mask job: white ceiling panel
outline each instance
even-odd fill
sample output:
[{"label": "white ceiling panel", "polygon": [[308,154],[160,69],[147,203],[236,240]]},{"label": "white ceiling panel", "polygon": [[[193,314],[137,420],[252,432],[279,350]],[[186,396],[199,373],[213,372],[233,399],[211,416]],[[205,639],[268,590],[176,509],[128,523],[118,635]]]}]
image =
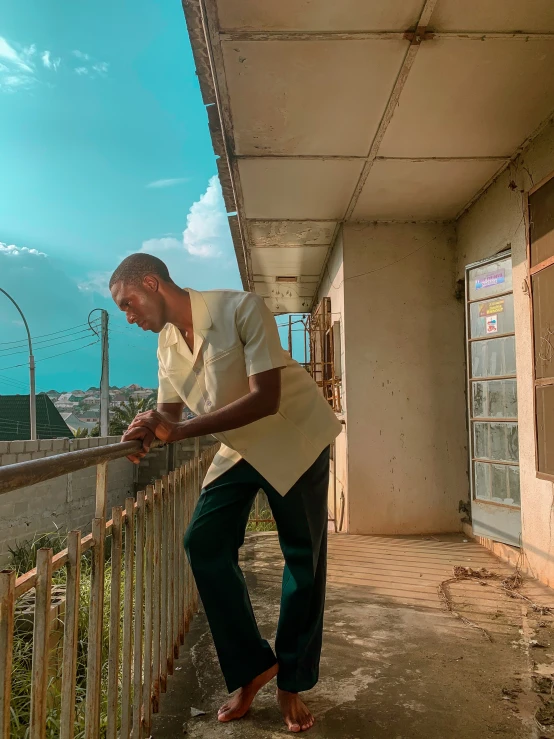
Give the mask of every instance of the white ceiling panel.
[{"label": "white ceiling panel", "polygon": [[295,313],[301,313],[308,312],[311,308],[314,297],[314,293],[311,296],[302,298],[286,296],[264,296],[266,304],[272,312],[276,314]]},{"label": "white ceiling panel", "polygon": [[400,160],[394,161],[375,161],[363,189],[353,214],[353,220],[441,220],[453,218],[468,202],[474,194],[493,176],[500,166],[499,162],[483,161],[449,161],[445,162],[431,161],[413,162]]},{"label": "white ceiling panel", "polygon": [[275,247],[255,248],[251,249],[251,259],[252,271],[254,275],[266,275],[274,278],[278,276],[295,276],[300,277],[305,281],[312,281],[310,277],[316,279],[322,270],[329,248],[329,246],[287,247]]},{"label": "white ceiling panel", "polygon": [[502,32],[554,32],[554,0],[439,0],[430,22],[430,29],[437,31],[449,30],[475,32],[489,32],[493,31]]},{"label": "white ceiling panel", "polygon": [[255,246],[265,247],[269,246],[312,245],[327,245],[331,243],[336,225],[336,222],[292,221],[257,221],[249,220],[248,225],[251,243]]},{"label": "white ceiling panel", "polygon": [[362,168],[362,162],[355,160],[243,159],[238,164],[245,207],[245,217],[255,219],[288,219],[292,220],[313,219],[342,219]]},{"label": "white ceiling panel", "polygon": [[554,96],[554,43],[550,41],[462,40],[436,39],[422,44],[379,152],[380,156],[407,157],[510,156],[514,151],[552,111]]},{"label": "white ceiling panel", "polygon": [[262,30],[321,31],[385,31],[394,30],[403,31],[414,25],[418,20],[423,4],[423,0],[354,0],[281,0],[274,2],[255,0],[217,0],[217,5],[220,27],[224,29]]},{"label": "white ceiling panel", "polygon": [[368,151],[408,46],[406,40],[384,41],[346,41],[226,42],[222,43],[233,124],[234,147],[236,155],[324,155],[365,156]]}]

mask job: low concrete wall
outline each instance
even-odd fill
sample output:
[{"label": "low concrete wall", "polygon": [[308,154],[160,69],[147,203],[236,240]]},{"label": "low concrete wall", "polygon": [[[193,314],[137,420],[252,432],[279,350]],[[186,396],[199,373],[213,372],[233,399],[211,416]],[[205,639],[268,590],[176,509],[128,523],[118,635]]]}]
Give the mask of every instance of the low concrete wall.
[{"label": "low concrete wall", "polygon": [[[89,533],[94,512],[96,483],[96,467],[91,467],[0,496],[0,567],[6,565],[10,560],[9,548],[43,534],[52,533],[59,529],[63,531],[79,529],[84,533]],[[125,458],[109,462],[108,483],[108,512],[113,506],[124,505],[126,497],[133,496],[138,489],[167,473],[174,466],[180,465],[194,454],[194,439],[174,444],[172,449],[167,447],[154,450],[136,467]],[[84,449],[120,442],[120,437],[0,442],[0,466],[37,459],[80,449]],[[202,450],[216,442],[211,436],[200,439]]]}]

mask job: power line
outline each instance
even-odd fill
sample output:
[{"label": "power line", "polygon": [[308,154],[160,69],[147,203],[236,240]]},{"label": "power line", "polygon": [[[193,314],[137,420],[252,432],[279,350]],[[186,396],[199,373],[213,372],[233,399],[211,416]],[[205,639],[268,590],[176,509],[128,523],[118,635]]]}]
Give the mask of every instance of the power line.
[{"label": "power line", "polygon": [[[39,361],[41,362],[50,359],[69,354],[99,343],[99,341],[97,340],[92,342],[68,351],[60,353],[46,357],[42,357]],[[24,366],[27,366],[27,362],[7,367],[0,368],[0,371],[11,369]]]},{"label": "power line", "polygon": [[[45,346],[39,346],[38,350],[48,349],[64,344],[70,343],[76,341],[81,341],[85,339],[85,336],[79,336],[79,334],[86,334],[90,336],[92,334],[88,328],[83,331],[77,333],[74,338],[69,339],[62,341],[57,341],[53,343],[46,344]],[[8,352],[0,355],[1,358],[18,354],[27,354],[28,350],[25,349],[14,351],[3,349],[5,350],[0,350],[0,352]]]},{"label": "power line", "polygon": [[[40,343],[44,343],[40,340],[47,337],[65,333],[88,326],[88,323],[83,323],[76,326],[70,327],[62,330],[41,335],[37,335],[36,337],[33,337],[33,342]],[[12,345],[27,344],[27,339],[23,340],[3,342],[0,342],[0,346],[8,345]]]}]

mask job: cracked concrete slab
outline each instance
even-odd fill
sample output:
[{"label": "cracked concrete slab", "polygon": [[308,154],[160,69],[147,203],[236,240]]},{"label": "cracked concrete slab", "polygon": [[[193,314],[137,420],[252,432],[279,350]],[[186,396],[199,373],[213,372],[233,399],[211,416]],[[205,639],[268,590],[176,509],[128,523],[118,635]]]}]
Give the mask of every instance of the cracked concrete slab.
[{"label": "cracked concrete slab", "polygon": [[[320,684],[305,697],[318,722],[309,733],[313,739],[443,739],[450,736],[466,739],[536,739],[550,735],[548,726],[539,731],[534,715],[541,702],[532,673],[549,679],[554,672],[554,653],[551,649],[552,615],[535,611],[527,601],[510,597],[498,587],[465,581],[449,586],[455,610],[490,633],[491,641],[481,630],[462,622],[444,608],[437,594],[422,604],[407,587],[405,599],[388,594],[396,575],[405,574],[401,553],[410,549],[412,564],[419,561],[427,582],[437,585],[451,570],[452,561],[466,567],[468,562],[505,574],[511,570],[473,542],[464,548],[462,537],[433,538],[427,546],[421,538],[400,540],[397,559],[391,559],[380,538],[373,551],[362,551],[373,577],[384,560],[393,568],[387,582],[352,586],[352,572],[346,566],[342,580],[336,573],[330,578]],[[204,615],[200,613],[196,618],[161,704],[161,713],[154,717],[152,736],[156,739],[184,736],[194,739],[233,737],[244,739],[275,739],[287,734],[275,702],[275,683],[263,689],[246,718],[231,724],[217,724],[217,709],[227,696]],[[248,536],[241,558],[261,631],[271,642],[277,621],[282,562],[275,536]],[[352,537],[331,537],[331,559],[341,558],[340,547],[348,546],[348,557],[354,562],[358,556]],[[530,599],[554,606],[553,592],[532,582]],[[414,585],[421,582],[416,566],[412,575]],[[191,709],[203,711],[205,715],[191,716]]]}]

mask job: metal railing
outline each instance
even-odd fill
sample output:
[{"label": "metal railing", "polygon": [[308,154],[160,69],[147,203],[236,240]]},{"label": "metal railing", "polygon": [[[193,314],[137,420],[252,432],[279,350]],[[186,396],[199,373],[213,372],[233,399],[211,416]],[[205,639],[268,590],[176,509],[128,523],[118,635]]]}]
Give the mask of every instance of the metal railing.
[{"label": "metal railing", "polygon": [[[54,573],[65,570],[65,594],[61,678],[58,690],[60,739],[75,738],[77,667],[80,632],[79,616],[83,557],[90,557],[90,604],[88,612],[88,641],[86,649],[85,739],[141,738],[150,736],[152,716],[159,708],[160,693],[166,692],[167,681],[198,605],[197,592],[183,546],[183,536],[198,498],[202,479],[215,453],[215,446],[201,453],[199,443],[195,444],[195,457],[127,500],[124,507],[113,507],[111,519],[106,521],[108,461],[127,455],[141,446],[136,442],[128,442],[0,467],[0,493],[97,464],[96,507],[91,533],[82,538],[80,530],[68,532],[66,549],[54,555],[52,549],[44,548],[37,551],[36,568],[18,577],[13,569],[0,571],[0,739],[9,739],[12,713],[12,663],[14,656],[14,625],[17,599],[35,588],[30,697],[29,739],[46,739],[48,712],[52,703],[50,637],[53,619],[51,600]],[[107,534],[111,540],[111,582],[109,606],[105,608],[105,547]],[[106,629],[109,634],[107,664],[101,647]]]}]

